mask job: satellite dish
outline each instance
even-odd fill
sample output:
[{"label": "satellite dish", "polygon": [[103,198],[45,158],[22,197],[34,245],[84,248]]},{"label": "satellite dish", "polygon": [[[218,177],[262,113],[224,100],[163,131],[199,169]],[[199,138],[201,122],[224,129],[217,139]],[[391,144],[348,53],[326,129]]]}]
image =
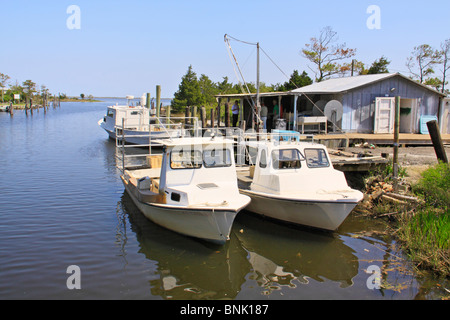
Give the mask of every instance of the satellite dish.
[{"label": "satellite dish", "polygon": [[327,103],[327,101],[325,100],[320,100],[316,102],[315,102],[313,106],[312,112],[313,116],[323,116],[323,114],[324,108]]},{"label": "satellite dish", "polygon": [[337,131],[336,130],[336,129],[340,129],[342,121],[343,113],[343,106],[340,101],[335,100],[331,100],[325,105],[324,109],[324,113],[328,120],[332,123],[333,127],[333,132]]}]

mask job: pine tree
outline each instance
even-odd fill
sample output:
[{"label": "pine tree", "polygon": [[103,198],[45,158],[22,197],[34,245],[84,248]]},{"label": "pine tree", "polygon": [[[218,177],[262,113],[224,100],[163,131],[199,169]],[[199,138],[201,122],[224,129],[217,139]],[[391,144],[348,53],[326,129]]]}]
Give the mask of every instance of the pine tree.
[{"label": "pine tree", "polygon": [[192,65],[190,65],[186,74],[182,78],[178,91],[174,93],[174,98],[172,102],[172,107],[175,112],[183,112],[186,106],[199,106],[203,105],[206,101],[202,94],[198,79],[196,74],[193,70]]}]

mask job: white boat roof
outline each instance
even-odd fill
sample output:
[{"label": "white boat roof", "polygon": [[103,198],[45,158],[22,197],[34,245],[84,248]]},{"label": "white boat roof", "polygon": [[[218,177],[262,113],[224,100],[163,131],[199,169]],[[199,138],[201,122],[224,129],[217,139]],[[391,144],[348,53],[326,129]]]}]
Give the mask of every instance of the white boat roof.
[{"label": "white boat roof", "polygon": [[229,145],[235,143],[234,140],[220,137],[213,137],[215,138],[207,137],[190,137],[186,138],[178,138],[158,140],[155,140],[156,143],[159,143],[168,147],[182,146],[195,145],[220,145],[227,144]]}]

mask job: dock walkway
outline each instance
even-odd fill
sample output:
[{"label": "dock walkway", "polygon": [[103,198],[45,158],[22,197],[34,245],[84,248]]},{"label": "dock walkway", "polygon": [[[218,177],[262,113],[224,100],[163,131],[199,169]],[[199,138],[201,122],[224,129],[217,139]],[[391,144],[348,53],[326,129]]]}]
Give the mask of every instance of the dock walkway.
[{"label": "dock walkway", "polygon": [[[314,140],[317,142],[322,143],[328,146],[336,147],[336,143],[343,147],[348,147],[354,144],[368,142],[366,143],[377,145],[393,145],[394,137],[393,139],[393,134],[375,134],[353,133],[343,133],[341,134],[324,134],[314,135]],[[399,144],[403,146],[433,145],[429,134],[410,134],[400,133],[399,138]],[[450,134],[440,135],[444,144],[450,144]]]}]

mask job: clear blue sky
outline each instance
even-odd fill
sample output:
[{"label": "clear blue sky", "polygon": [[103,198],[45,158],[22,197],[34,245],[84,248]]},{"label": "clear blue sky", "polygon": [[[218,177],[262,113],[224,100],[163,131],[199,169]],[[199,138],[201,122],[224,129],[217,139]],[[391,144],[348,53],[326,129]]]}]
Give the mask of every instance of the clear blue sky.
[{"label": "clear blue sky", "polygon": [[[204,74],[216,82],[227,76],[234,83],[238,83],[223,39],[224,33],[249,42],[260,42],[261,46],[286,74],[290,75],[295,69],[313,74],[308,68],[308,62],[300,56],[300,51],[311,37],[318,35],[323,27],[330,26],[338,33],[340,41],[357,50],[357,59],[369,65],[384,54],[391,61],[390,70],[407,74],[406,60],[415,46],[426,43],[437,48],[444,40],[450,38],[450,0],[425,1],[375,0],[347,1],[242,0],[236,1],[188,0],[68,1],[16,1],[2,1],[0,8],[1,45],[0,50],[0,72],[8,74],[14,83],[30,79],[40,85],[44,84],[54,93],[63,92],[69,95],[122,96],[129,94],[137,96],[149,91],[154,97],[156,84],[161,85],[163,97],[172,97],[188,67],[192,65],[197,75]],[[256,51],[254,47],[231,42],[247,81],[256,81]],[[286,77],[262,54],[261,61],[261,80],[269,84],[286,82]],[[81,11],[81,30],[69,30],[65,24],[70,15],[65,12],[71,4],[78,5]],[[378,5],[381,10],[381,30],[369,30],[365,23],[370,15],[365,12],[370,5]]]}]

